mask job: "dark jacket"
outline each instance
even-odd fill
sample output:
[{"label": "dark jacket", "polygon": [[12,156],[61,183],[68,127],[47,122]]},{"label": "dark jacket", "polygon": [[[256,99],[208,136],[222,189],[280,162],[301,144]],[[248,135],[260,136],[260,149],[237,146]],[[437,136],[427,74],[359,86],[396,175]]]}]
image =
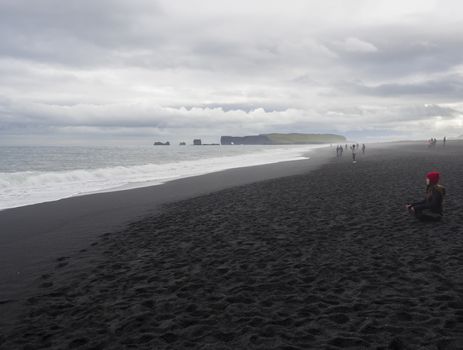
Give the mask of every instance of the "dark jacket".
[{"label": "dark jacket", "polygon": [[427,185],[426,196],[424,200],[419,202],[413,203],[412,205],[416,212],[420,212],[425,209],[428,209],[434,213],[443,214],[443,207],[442,205],[445,194],[445,188],[440,185]]}]

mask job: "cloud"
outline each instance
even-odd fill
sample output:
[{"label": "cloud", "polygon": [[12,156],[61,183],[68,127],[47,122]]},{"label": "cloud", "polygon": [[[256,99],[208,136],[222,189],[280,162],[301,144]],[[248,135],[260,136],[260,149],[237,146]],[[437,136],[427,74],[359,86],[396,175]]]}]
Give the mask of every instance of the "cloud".
[{"label": "cloud", "polygon": [[339,44],[340,47],[345,50],[349,52],[366,53],[378,52],[378,48],[372,44],[368,42],[362,40],[355,37],[349,37],[343,42]]},{"label": "cloud", "polygon": [[404,3],[397,0],[372,2],[365,0],[330,0],[326,2],[294,0],[288,7],[275,0],[246,2],[238,0],[231,5],[226,1],[108,0],[95,1],[85,0],[36,0],[33,7],[27,0],[5,0],[0,3],[0,132],[4,140],[9,135],[62,134],[69,138],[73,130],[80,138],[86,131],[90,134],[145,136],[152,133],[179,135],[198,134],[216,136],[226,132],[240,134],[277,131],[336,132],[361,132],[372,135],[401,133],[414,128],[425,137],[429,130],[442,131],[460,125],[462,97],[463,25],[458,18],[462,5],[455,1],[445,1],[445,7],[432,1]]},{"label": "cloud", "polygon": [[457,75],[453,75],[434,80],[426,80],[417,82],[401,83],[387,83],[376,85],[368,85],[360,83],[356,83],[355,89],[362,94],[378,96],[403,96],[416,95],[436,97],[437,96],[454,99],[463,99],[463,78]]}]

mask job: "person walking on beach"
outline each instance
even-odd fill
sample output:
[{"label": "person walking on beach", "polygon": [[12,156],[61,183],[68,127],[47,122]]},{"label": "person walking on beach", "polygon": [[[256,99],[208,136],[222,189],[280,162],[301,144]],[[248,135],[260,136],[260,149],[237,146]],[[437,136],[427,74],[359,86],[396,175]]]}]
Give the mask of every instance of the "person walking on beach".
[{"label": "person walking on beach", "polygon": [[439,184],[440,173],[436,172],[431,172],[426,175],[426,192],[425,199],[421,201],[406,205],[406,209],[418,219],[422,221],[437,221],[441,220],[443,213],[443,200],[445,196],[446,192],[445,187]]},{"label": "person walking on beach", "polygon": [[353,163],[356,163],[356,146],[354,143],[351,148],[352,150],[352,155]]},{"label": "person walking on beach", "polygon": [[362,144],[362,154],[365,154],[365,150],[366,148],[365,144]]},{"label": "person walking on beach", "polygon": [[443,142],[443,147],[447,146],[446,145],[446,138],[444,135]]},{"label": "person walking on beach", "polygon": [[436,146],[437,140],[436,138],[431,138],[428,142],[428,148],[434,148]]}]

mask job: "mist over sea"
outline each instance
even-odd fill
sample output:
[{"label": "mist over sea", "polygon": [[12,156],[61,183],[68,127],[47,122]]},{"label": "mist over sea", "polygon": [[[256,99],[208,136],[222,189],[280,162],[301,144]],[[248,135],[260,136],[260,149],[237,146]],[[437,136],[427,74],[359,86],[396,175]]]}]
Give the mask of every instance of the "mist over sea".
[{"label": "mist over sea", "polygon": [[233,168],[273,163],[307,158],[308,151],[324,145],[291,145],[202,146],[172,146],[118,147],[16,147],[4,146],[0,147],[0,210],[97,192],[119,190],[161,184],[167,181]]}]

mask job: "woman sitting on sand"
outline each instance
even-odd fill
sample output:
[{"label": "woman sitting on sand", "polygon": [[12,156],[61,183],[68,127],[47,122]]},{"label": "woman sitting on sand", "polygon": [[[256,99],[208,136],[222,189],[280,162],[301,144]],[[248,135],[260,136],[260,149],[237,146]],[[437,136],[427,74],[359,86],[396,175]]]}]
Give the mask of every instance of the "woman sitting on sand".
[{"label": "woman sitting on sand", "polygon": [[406,207],[409,212],[413,214],[419,219],[425,221],[437,221],[441,219],[443,214],[443,209],[442,205],[445,194],[445,188],[439,184],[439,180],[440,174],[437,172],[431,172],[426,175],[426,195],[424,201],[416,202],[411,204],[407,204]]}]

